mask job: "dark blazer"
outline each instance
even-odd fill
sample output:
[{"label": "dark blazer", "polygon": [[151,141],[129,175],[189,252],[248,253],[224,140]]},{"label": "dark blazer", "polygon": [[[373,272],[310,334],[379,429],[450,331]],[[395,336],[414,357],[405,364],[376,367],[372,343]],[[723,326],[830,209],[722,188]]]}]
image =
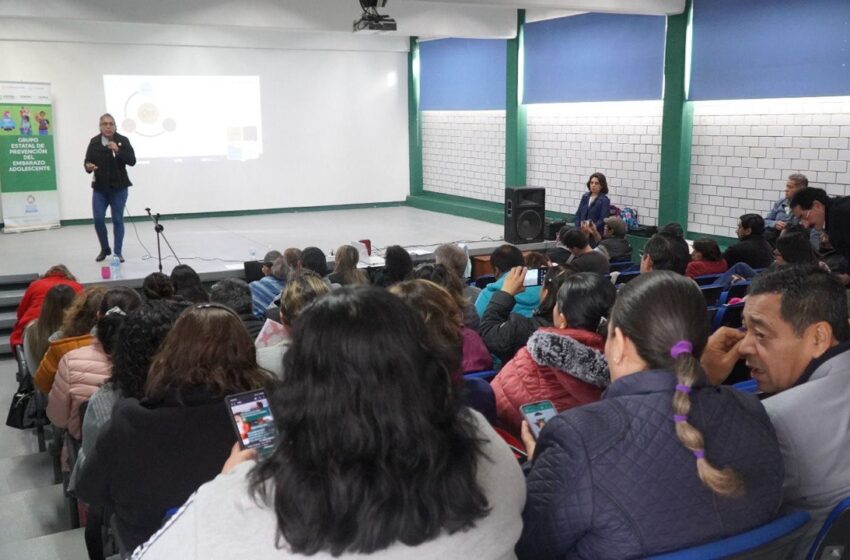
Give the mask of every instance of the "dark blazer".
[{"label": "dark blazer", "polygon": [[519,560],[576,558],[600,560],[636,558],[693,546],[740,533],[773,520],[778,513],[782,498],[783,465],[776,434],[764,408],[756,397],[727,387],[694,386],[690,395],[692,405],[688,417],[705,438],[706,458],[719,468],[730,466],[743,478],[746,488],[744,496],[733,498],[717,496],[699,480],[695,456],[677,439],[672,413],[672,400],[677,378],[667,371],[645,371],[622,377],[611,384],[599,402],[573,408],[550,420],[542,431],[527,478],[527,500],[523,515],[524,527],[517,549]]},{"label": "dark blazer", "polygon": [[481,318],[479,332],[489,351],[504,363],[512,359],[517,351],[525,346],[530,336],[539,328],[552,326],[552,313],[545,316],[535,312],[530,318],[511,311],[516,303],[513,296],[501,290],[494,292]]},{"label": "dark blazer", "polygon": [[601,194],[590,205],[590,192],[583,194],[578,208],[576,212],[574,222],[576,227],[579,227],[582,221],[589,220],[595,224],[599,232],[602,233],[604,228],[604,219],[610,216],[610,201],[607,195]]},{"label": "dark blazer", "polygon": [[745,263],[754,269],[761,269],[767,267],[774,263],[773,249],[768,242],[764,239],[763,235],[750,235],[742,240],[738,243],[727,248],[723,254],[723,258],[727,263],[727,267],[731,267],[740,262]]},{"label": "dark blazer", "polygon": [[128,138],[115,132],[113,139],[120,147],[114,156],[111,150],[102,145],[101,134],[97,135],[90,140],[86,153],[84,162],[91,162],[99,168],[93,172],[92,188],[101,191],[124,188],[132,185],[126,170],[126,166],[134,166],[136,162],[134,150]]},{"label": "dark blazer", "polygon": [[111,420],[101,430],[97,441],[80,474],[76,488],[77,496],[88,504],[114,507],[119,533],[131,550],[144,542],[159,529],[165,514],[171,508],[178,507],[203,484],[219,474],[236,439],[223,397],[214,397],[201,389],[185,396],[183,406],[173,396],[158,402],[123,398],[116,403]]},{"label": "dark blazer", "polygon": [[830,243],[835,251],[846,259],[850,261],[850,196],[844,196],[840,197],[830,197],[827,202],[826,209],[825,225],[824,228],[829,237]]}]

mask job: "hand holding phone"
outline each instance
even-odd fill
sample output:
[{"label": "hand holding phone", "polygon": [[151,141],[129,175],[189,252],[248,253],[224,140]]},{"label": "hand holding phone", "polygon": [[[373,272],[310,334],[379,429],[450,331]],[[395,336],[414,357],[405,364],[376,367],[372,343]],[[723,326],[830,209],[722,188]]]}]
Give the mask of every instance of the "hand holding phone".
[{"label": "hand holding phone", "polygon": [[276,444],[278,434],[274,419],[265,390],[258,390],[227,396],[225,401],[229,409],[232,424],[236,433],[238,442],[242,449],[256,449],[260,457],[264,457],[270,454]]},{"label": "hand holding phone", "polygon": [[548,267],[541,267],[536,269],[528,269],[525,275],[523,283],[524,287],[538,286],[542,285],[548,270]]},{"label": "hand holding phone", "polygon": [[520,406],[520,412],[528,424],[535,439],[537,439],[543,427],[549,420],[557,415],[557,411],[552,402],[548,400],[534,402]]}]

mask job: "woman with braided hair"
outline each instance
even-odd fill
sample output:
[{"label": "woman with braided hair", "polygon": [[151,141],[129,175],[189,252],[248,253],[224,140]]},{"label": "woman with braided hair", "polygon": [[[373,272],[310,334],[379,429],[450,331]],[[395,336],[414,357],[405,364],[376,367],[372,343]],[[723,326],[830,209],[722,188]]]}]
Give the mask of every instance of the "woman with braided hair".
[{"label": "woman with braided hair", "polygon": [[609,320],[605,352],[612,382],[600,401],[568,410],[548,422],[535,445],[525,424],[522,432],[533,463],[527,477],[528,496],[524,512],[524,530],[516,551],[520,559],[571,558],[616,559],[636,558],[689,547],[741,533],[773,520],[780,507],[783,466],[776,435],[763,407],[754,395],[708,385],[699,361],[710,331],[704,300],[695,282],[673,272],[659,271],[642,275],[621,289]]}]

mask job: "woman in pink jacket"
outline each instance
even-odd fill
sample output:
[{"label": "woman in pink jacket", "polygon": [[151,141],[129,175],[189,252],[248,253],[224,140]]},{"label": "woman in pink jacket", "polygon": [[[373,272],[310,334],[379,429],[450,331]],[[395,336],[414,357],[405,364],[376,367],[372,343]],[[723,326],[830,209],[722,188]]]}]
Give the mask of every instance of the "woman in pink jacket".
[{"label": "woman in pink jacket", "polygon": [[47,416],[56,427],[67,429],[71,436],[77,440],[81,439],[81,421],[79,413],[80,405],[91,397],[96,391],[111,375],[112,364],[109,356],[113,346],[117,341],[117,333],[127,314],[141,305],[141,297],[133,290],[126,287],[119,287],[108,290],[102,299],[98,313],[96,340],[90,345],[75,349],[65,354],[60,360],[56,376],[48,397]]}]

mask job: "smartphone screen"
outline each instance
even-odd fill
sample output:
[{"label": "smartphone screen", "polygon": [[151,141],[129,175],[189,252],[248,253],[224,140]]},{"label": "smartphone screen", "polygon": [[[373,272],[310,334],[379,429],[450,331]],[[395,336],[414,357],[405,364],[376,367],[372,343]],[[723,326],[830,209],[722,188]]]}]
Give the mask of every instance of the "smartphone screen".
[{"label": "smartphone screen", "polygon": [[243,449],[257,449],[260,456],[264,457],[271,453],[276,443],[278,433],[265,390],[261,389],[227,396],[226,401],[237,437]]},{"label": "smartphone screen", "polygon": [[558,414],[551,401],[546,400],[527,404],[520,406],[520,412],[528,424],[535,439],[539,437],[540,432],[544,425],[552,418]]},{"label": "smartphone screen", "polygon": [[537,286],[542,285],[548,270],[548,266],[535,269],[529,269],[527,272],[523,282],[523,287]]}]

